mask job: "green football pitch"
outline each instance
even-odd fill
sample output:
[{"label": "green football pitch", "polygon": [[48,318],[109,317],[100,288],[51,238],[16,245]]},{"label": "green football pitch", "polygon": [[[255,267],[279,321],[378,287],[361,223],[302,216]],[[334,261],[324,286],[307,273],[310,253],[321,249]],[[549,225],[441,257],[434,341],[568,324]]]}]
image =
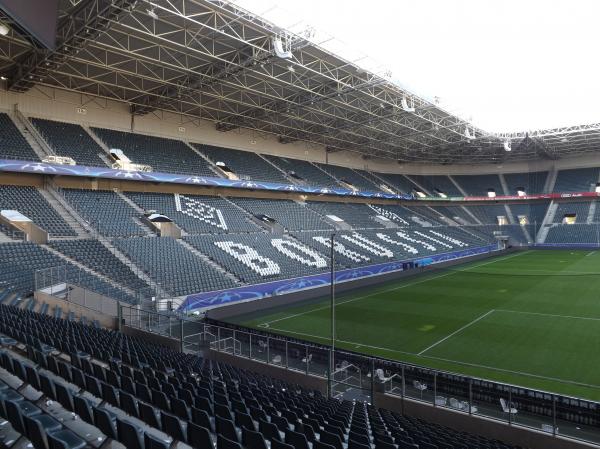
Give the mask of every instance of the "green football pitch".
[{"label": "green football pitch", "polygon": [[[473,376],[600,401],[600,251],[530,250],[500,256],[362,289],[340,294],[336,297],[336,346],[358,352]],[[239,324],[320,343],[330,344],[330,314],[329,297],[306,304],[274,309],[230,319]]]}]

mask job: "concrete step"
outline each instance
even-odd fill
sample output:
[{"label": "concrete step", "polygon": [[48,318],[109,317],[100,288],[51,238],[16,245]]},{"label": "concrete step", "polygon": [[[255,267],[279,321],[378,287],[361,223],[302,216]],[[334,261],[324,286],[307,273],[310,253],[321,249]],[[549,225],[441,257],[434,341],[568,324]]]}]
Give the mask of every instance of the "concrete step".
[{"label": "concrete step", "polygon": [[48,183],[44,189],[38,189],[42,195],[50,205],[65,221],[76,233],[79,238],[84,238],[89,237],[90,229],[84,225],[84,221],[70,206],[67,202],[52,184]]},{"label": "concrete step", "polygon": [[19,130],[41,161],[46,156],[54,154],[54,153],[50,146],[43,139],[39,133],[23,114],[15,108],[16,109],[8,114],[15,125]]},{"label": "concrete step", "polygon": [[143,229],[147,236],[154,236],[156,235],[155,231],[148,226],[148,225],[143,222],[142,218],[146,211],[138,205],[122,192],[117,189],[112,190],[124,201],[136,211],[139,215],[139,217],[134,217],[133,220]]}]

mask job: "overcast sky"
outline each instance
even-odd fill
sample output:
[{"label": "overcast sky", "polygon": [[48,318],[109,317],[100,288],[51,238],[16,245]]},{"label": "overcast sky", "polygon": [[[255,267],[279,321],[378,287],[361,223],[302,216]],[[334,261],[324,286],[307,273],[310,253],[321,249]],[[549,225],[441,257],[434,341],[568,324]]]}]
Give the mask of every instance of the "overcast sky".
[{"label": "overcast sky", "polygon": [[488,131],[517,131],[600,122],[600,1],[596,0],[380,0],[235,0],[239,5],[280,25],[298,31],[310,24],[320,31],[318,36],[330,35],[336,38],[323,45],[352,58],[370,56],[362,61],[370,67],[373,63],[390,69],[394,81],[427,98],[440,97],[442,105]]}]

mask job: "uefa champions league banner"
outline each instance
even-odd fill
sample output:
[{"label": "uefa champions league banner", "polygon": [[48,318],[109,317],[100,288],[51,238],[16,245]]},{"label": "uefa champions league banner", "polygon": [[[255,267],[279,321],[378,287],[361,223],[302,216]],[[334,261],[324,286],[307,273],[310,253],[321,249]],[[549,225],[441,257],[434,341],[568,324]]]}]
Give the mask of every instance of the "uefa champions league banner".
[{"label": "uefa champions league banner", "polygon": [[171,174],[156,172],[139,172],[116,169],[105,167],[90,167],[74,165],[63,165],[40,162],[9,160],[0,160],[0,171],[23,173],[33,173],[46,175],[69,176],[95,178],[117,179],[127,181],[140,181],[191,185],[234,188],[253,190],[263,190],[291,192],[374,198],[412,200],[414,196],[407,194],[392,194],[380,192],[355,191],[339,187],[319,187],[256,181],[232,180],[216,177],[196,176],[187,174]]},{"label": "uefa champions league banner", "polygon": [[[283,280],[219,291],[201,293],[189,295],[179,307],[179,310],[185,313],[189,313],[199,309],[210,308],[236,302],[247,301],[270,297],[328,285],[330,284],[331,274],[330,272],[299,278]],[[412,262],[423,266],[495,251],[498,249],[497,244],[481,247],[433,255],[423,258],[418,258],[337,271],[335,275],[335,282],[340,283],[402,270],[405,263]]]}]

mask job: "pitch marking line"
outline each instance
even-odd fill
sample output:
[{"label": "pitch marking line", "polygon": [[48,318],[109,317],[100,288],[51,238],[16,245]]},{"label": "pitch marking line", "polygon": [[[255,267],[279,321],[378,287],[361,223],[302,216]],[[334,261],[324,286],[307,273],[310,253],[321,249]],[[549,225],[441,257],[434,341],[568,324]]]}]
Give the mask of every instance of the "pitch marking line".
[{"label": "pitch marking line", "polygon": [[558,318],[563,318],[574,319],[594,321],[600,321],[600,318],[594,317],[588,317],[574,316],[566,315],[552,314],[536,312],[520,311],[504,309],[495,309],[496,312],[501,312],[521,314],[549,317]]},{"label": "pitch marking line", "polygon": [[[486,365],[459,361],[440,357],[425,355],[420,356],[416,353],[371,345],[367,344],[363,344],[351,341],[336,339],[337,342],[353,345],[357,347],[364,347],[379,350],[388,351],[394,353],[420,357],[428,359],[452,363],[465,366],[488,369],[490,370],[540,379],[592,388],[600,388],[600,385],[591,384],[570,380],[563,379],[554,377],[550,377],[532,373],[507,369]],[[299,332],[281,329],[271,328],[273,330],[285,333],[308,337],[322,340],[329,342],[330,338]],[[515,311],[507,311],[509,312],[522,313]]]},{"label": "pitch marking line", "polygon": [[481,320],[485,318],[496,311],[493,309],[481,315],[465,325],[443,338],[434,343],[418,353],[416,354],[420,356],[426,352],[442,343],[452,337],[469,327]]},{"label": "pitch marking line", "polygon": [[[482,263],[475,266],[453,271],[436,276],[395,287],[385,290],[365,295],[336,303],[336,307],[352,302],[364,299],[381,294],[402,289],[411,286],[427,282],[447,276],[470,270],[476,268],[501,261],[507,260],[511,258],[519,256],[529,252],[528,250],[520,252]],[[327,305],[306,311],[290,315],[260,324],[258,326],[268,328],[273,323],[282,321],[312,313],[317,311],[329,309],[330,305]]]}]

